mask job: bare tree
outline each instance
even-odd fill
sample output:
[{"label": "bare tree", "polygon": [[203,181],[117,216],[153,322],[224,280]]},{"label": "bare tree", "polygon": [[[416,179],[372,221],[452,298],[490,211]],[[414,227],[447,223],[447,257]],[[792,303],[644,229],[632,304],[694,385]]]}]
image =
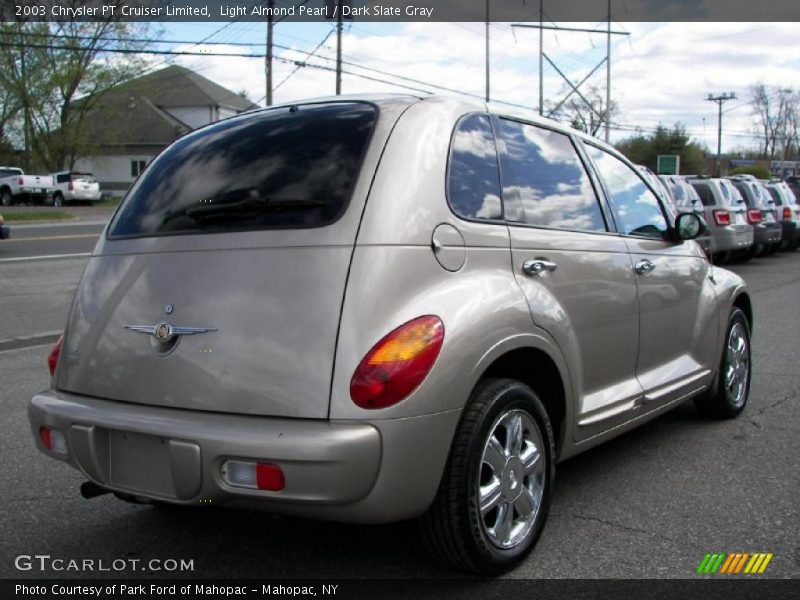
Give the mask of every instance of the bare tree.
[{"label": "bare tree", "polygon": [[760,83],[751,87],[752,103],[755,129],[761,139],[760,153],[763,158],[772,159],[780,157],[786,157],[796,143],[798,132],[798,95],[790,88],[774,88]]},{"label": "bare tree", "polygon": [[611,120],[618,111],[617,103],[613,101],[607,107],[605,103],[605,92],[599,86],[593,85],[580,94],[571,94],[567,100],[558,104],[550,104],[549,109],[550,116],[559,120],[569,122],[572,127],[592,135],[596,135],[606,122],[606,120]]}]

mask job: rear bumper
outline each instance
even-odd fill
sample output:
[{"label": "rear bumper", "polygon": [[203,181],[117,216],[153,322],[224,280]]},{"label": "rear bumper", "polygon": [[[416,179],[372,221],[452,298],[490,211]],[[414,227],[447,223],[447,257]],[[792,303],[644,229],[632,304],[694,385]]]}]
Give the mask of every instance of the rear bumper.
[{"label": "rear bumper", "polygon": [[745,249],[751,246],[754,240],[753,227],[746,225],[745,226],[717,227],[713,233],[713,242],[712,246],[714,252],[720,252]]},{"label": "rear bumper", "polygon": [[64,200],[67,201],[99,201],[101,198],[101,192],[65,191],[67,192],[63,192]]},{"label": "rear bumper", "polygon": [[770,245],[778,243],[781,241],[781,226],[777,224],[767,226],[756,226],[754,234],[754,243],[758,245]]},{"label": "rear bumper", "polygon": [[[421,515],[433,499],[443,470],[459,411],[422,417],[369,422],[271,418],[203,412],[129,404],[46,391],[31,398],[28,411],[32,431],[39,450],[82,471],[88,479],[105,488],[135,496],[186,505],[241,505],[266,509],[271,512],[355,522],[388,522]],[[221,477],[221,464],[228,459],[258,460],[278,464],[285,474],[285,488],[277,493],[229,486]],[[67,438],[67,456],[59,455],[44,449],[38,431],[45,426],[59,430]],[[436,443],[445,436],[447,444]]]}]

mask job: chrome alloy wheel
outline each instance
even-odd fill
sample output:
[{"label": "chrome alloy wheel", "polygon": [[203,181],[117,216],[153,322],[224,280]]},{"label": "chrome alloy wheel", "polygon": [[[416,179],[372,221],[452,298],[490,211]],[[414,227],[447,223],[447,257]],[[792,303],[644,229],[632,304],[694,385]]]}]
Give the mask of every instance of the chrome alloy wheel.
[{"label": "chrome alloy wheel", "polygon": [[526,411],[515,409],[502,414],[495,420],[484,446],[478,479],[477,490],[481,524],[485,534],[494,545],[502,549],[510,549],[522,542],[531,531],[542,502],[547,469],[543,438],[536,422]]},{"label": "chrome alloy wheel", "polygon": [[743,405],[746,399],[747,388],[750,372],[750,354],[747,333],[744,323],[736,322],[730,330],[727,343],[726,356],[726,364],[724,376],[725,387],[731,401],[737,408]]}]

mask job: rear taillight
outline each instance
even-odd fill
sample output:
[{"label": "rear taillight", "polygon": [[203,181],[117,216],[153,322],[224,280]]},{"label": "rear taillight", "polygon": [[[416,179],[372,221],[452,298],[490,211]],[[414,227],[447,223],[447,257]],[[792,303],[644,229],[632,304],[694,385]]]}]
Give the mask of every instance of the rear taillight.
[{"label": "rear taillight", "polygon": [[49,451],[61,454],[67,454],[67,445],[66,440],[63,434],[57,430],[45,427],[41,427],[39,431],[41,443]]},{"label": "rear taillight", "polygon": [[53,376],[58,362],[59,357],[62,344],[63,336],[60,336],[56,342],[51,352],[48,357],[47,361],[51,377]]},{"label": "rear taillight", "polygon": [[790,207],[787,206],[783,208],[783,219],[786,220],[791,220],[792,218],[792,211]]},{"label": "rear taillight", "polygon": [[729,212],[724,210],[715,210],[713,213],[715,221],[717,226],[725,226],[730,225],[731,220]]},{"label": "rear taillight", "polygon": [[18,185],[22,186],[23,184],[23,177],[19,177],[18,180]]},{"label": "rear taillight", "polygon": [[357,406],[367,409],[376,409],[388,407],[402,400],[415,390],[429,372],[438,356],[444,340],[444,325],[437,316],[423,316],[408,322],[394,330],[382,339],[370,350],[357,367],[351,380],[350,389],[351,398]]},{"label": "rear taillight", "polygon": [[223,480],[230,486],[269,491],[282,491],[285,486],[285,476],[281,468],[277,464],[252,461],[234,460],[227,460],[222,465],[221,471]]},{"label": "rear taillight", "polygon": [[761,211],[756,209],[751,209],[746,212],[749,224],[757,224],[761,222],[762,218]]}]

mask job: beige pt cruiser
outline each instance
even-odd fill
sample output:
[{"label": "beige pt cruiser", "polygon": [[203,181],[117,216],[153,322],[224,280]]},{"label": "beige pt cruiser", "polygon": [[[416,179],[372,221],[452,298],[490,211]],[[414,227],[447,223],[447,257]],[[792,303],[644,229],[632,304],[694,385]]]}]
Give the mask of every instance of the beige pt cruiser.
[{"label": "beige pt cruiser", "polygon": [[84,496],[112,492],[124,500],[157,504],[255,506],[277,513],[348,522],[381,523],[418,517],[426,547],[458,568],[488,573],[506,571],[524,558],[542,532],[553,488],[556,463],[641,424],[691,398],[706,417],[733,418],[746,407],[751,379],[750,340],[753,318],[750,298],[740,277],[710,264],[694,240],[704,227],[696,215],[671,213],[631,163],[604,143],[530,114],[445,97],[343,96],[259,110],[201,128],[174,142],[149,165],[116,212],[94,250],[73,301],[64,334],[51,355],[52,385],[30,401],[29,416],[38,449],[85,474]]}]

